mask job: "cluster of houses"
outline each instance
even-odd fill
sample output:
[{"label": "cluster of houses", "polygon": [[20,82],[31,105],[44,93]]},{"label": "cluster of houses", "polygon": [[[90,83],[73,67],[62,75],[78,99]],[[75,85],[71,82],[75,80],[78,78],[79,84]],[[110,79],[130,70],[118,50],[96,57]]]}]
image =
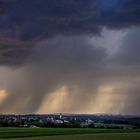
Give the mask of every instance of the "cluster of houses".
[{"label": "cluster of houses", "polygon": [[[88,118],[84,118],[73,116],[69,116],[64,115],[64,116],[60,113],[61,114],[51,115],[0,115],[0,120],[2,120],[3,119],[13,123],[22,122],[20,126],[24,127],[37,128],[38,128],[42,126],[46,127],[49,124],[52,124],[51,127],[59,126],[68,127],[86,127],[103,128],[116,128],[127,129],[131,129],[135,126],[128,124],[121,124],[111,123],[107,123],[103,121],[96,121],[93,119]],[[41,125],[37,125],[39,124],[43,124]],[[47,125],[43,125],[44,124],[48,124]]]}]

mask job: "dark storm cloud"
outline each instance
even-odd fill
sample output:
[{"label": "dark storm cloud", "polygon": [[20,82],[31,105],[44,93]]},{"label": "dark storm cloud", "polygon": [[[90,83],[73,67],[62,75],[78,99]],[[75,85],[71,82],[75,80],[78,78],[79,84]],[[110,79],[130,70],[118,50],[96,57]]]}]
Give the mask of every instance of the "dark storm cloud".
[{"label": "dark storm cloud", "polygon": [[[140,13],[140,1],[134,0],[115,0],[113,3],[111,0],[107,0],[106,2],[105,0],[102,7],[104,8],[100,11],[102,11],[101,14],[102,25],[104,25],[110,28],[120,28],[134,26],[139,25],[140,21],[139,17]],[[102,1],[104,0],[100,0]],[[108,1],[108,5],[107,3]]]},{"label": "dark storm cloud", "polygon": [[[19,57],[18,53],[23,51],[22,55],[30,53],[24,48],[28,46],[24,44],[29,41],[36,42],[44,39],[48,39],[55,36],[60,35],[74,35],[85,34],[89,35],[94,34],[99,34],[103,26],[116,29],[121,28],[132,26],[139,25],[140,21],[139,15],[140,13],[140,2],[137,0],[114,0],[113,2],[110,0],[102,1],[104,0],[73,0],[69,1],[63,0],[20,0],[0,0],[0,46],[1,56],[1,64],[8,64],[8,63],[12,64],[17,63],[16,61],[22,62],[23,58]],[[7,40],[11,45],[11,51],[9,51],[9,46],[1,44],[1,40],[4,40],[5,44],[7,44]],[[7,59],[7,53],[11,53],[11,56],[9,54]],[[18,45],[16,45],[16,41],[19,41]],[[11,60],[9,61],[9,56]]]},{"label": "dark storm cloud", "polygon": [[[136,81],[140,74],[139,61],[140,60],[139,53],[139,34],[140,30],[138,28],[140,21],[140,0],[113,0],[32,0],[0,0],[0,65],[17,66],[21,66],[15,69],[14,75],[8,77],[6,84],[3,84],[2,89],[5,89],[7,93],[7,98],[0,105],[0,111],[5,112],[14,112],[27,113],[36,112],[40,107],[45,97],[51,93],[64,86],[68,87],[69,95],[69,105],[61,106],[62,110],[77,111],[80,109],[85,109],[90,101],[94,102],[101,86],[108,84],[113,87],[120,83],[123,85],[118,91],[128,97],[124,104],[123,112],[130,113],[139,113],[139,85],[131,86]],[[109,52],[104,48],[104,44],[101,46],[97,46],[89,43],[89,36],[93,36],[100,35],[103,27],[115,30],[121,30],[128,33],[121,42],[121,46],[115,54],[115,56],[109,55],[111,52],[111,46]],[[113,108],[115,110],[119,104],[118,102]],[[138,27],[136,29],[129,27],[136,26]],[[135,93],[135,98],[131,93]],[[109,104],[113,104],[112,99]],[[130,31],[124,29],[130,28]],[[125,82],[129,87],[125,86]],[[129,101],[131,102],[131,106],[129,105]]]},{"label": "dark storm cloud", "polygon": [[109,0],[103,2],[103,0],[73,0],[69,1],[61,0],[60,1],[54,0],[29,0],[31,1],[26,0],[20,1],[22,0],[16,0],[12,1],[2,1],[2,10],[4,5],[10,9],[5,11],[6,15],[1,18],[1,27],[4,27],[13,30],[13,33],[11,30],[11,34],[16,36],[16,27],[18,26],[20,31],[19,31],[19,39],[24,40],[29,40],[35,38],[40,38],[54,36],[60,34],[83,34],[87,33],[87,34],[91,33],[92,34],[100,32],[100,26],[113,26],[114,28],[123,27],[130,25],[136,25],[140,23],[139,17],[140,11],[140,2],[135,0],[115,0],[112,5],[109,3],[113,3]]}]

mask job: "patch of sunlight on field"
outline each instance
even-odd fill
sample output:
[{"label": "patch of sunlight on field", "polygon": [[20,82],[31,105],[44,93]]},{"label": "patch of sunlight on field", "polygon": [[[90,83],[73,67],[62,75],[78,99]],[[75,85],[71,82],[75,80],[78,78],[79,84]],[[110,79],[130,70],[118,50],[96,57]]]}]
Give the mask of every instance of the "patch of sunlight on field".
[{"label": "patch of sunlight on field", "polygon": [[[54,136],[42,137],[26,138],[22,138],[16,139],[17,140],[140,140],[140,133],[119,133],[115,134],[117,133],[114,133],[110,134],[101,134],[85,135],[79,135],[63,136]],[[13,139],[9,139],[11,140],[15,140]],[[7,140],[8,140],[8,139],[4,139]]]}]

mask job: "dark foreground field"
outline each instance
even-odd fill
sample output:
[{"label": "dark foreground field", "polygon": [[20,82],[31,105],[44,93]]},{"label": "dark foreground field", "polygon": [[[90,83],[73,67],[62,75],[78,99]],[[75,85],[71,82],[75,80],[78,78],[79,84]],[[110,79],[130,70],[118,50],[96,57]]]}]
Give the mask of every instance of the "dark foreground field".
[{"label": "dark foreground field", "polygon": [[[41,137],[25,138],[9,139],[12,140],[140,140],[140,133],[109,133],[105,134],[95,134],[79,135],[74,135],[58,136],[53,136]],[[8,139],[3,139],[6,140],[10,140]]]},{"label": "dark foreground field", "polygon": [[[29,138],[29,140],[32,140],[36,138],[34,137],[41,137],[36,139],[38,140],[42,140],[46,139],[46,138],[43,138],[43,136],[53,136],[51,137],[47,137],[47,139],[47,140],[57,140],[58,138],[65,139],[72,139],[72,137],[75,137],[75,139],[79,139],[81,140],[83,138],[86,140],[94,139],[97,137],[99,137],[99,140],[106,137],[111,137],[111,138],[120,136],[121,137],[126,137],[127,139],[130,138],[135,137],[135,139],[133,140],[136,140],[136,138],[139,138],[138,140],[140,140],[140,132],[139,128],[138,130],[131,130],[125,129],[127,130],[115,129],[104,129],[84,128],[86,129],[78,128],[33,128],[0,128],[0,139],[7,138],[21,138],[15,140],[21,140],[28,139],[27,137],[32,137],[34,138]],[[62,135],[63,136],[60,136],[58,135]],[[78,135],[80,136],[75,136]],[[107,139],[102,139],[105,140]],[[122,139],[117,139],[120,140]],[[114,138],[113,140],[115,140]]]}]

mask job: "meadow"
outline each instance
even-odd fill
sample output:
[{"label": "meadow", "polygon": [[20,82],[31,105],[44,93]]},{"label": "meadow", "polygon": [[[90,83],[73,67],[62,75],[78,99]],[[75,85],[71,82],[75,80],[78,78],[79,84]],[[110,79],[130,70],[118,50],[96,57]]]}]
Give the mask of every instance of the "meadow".
[{"label": "meadow", "polygon": [[[46,137],[26,138],[10,139],[11,140],[140,140],[140,133],[112,133],[108,134],[109,133],[105,134],[96,134],[88,135],[90,134],[86,135],[75,135],[59,136],[48,136]],[[10,140],[8,139],[3,139],[6,140]]]},{"label": "meadow", "polygon": [[[86,128],[0,128],[0,139],[4,139],[6,140],[10,138],[12,140],[13,140],[16,138],[17,138],[16,140],[32,140],[36,138],[36,140],[45,140],[47,137],[47,140],[63,140],[67,139],[68,140],[74,138],[72,139],[87,140],[93,139],[98,140],[105,140],[110,138],[114,140],[121,140],[121,138],[121,137],[123,138],[122,140],[126,140],[125,139],[129,140],[130,138],[136,140],[140,140],[140,130],[138,129],[131,129],[133,130],[127,129],[124,130],[120,129],[104,129]],[[115,138],[120,137],[117,139]]]}]

